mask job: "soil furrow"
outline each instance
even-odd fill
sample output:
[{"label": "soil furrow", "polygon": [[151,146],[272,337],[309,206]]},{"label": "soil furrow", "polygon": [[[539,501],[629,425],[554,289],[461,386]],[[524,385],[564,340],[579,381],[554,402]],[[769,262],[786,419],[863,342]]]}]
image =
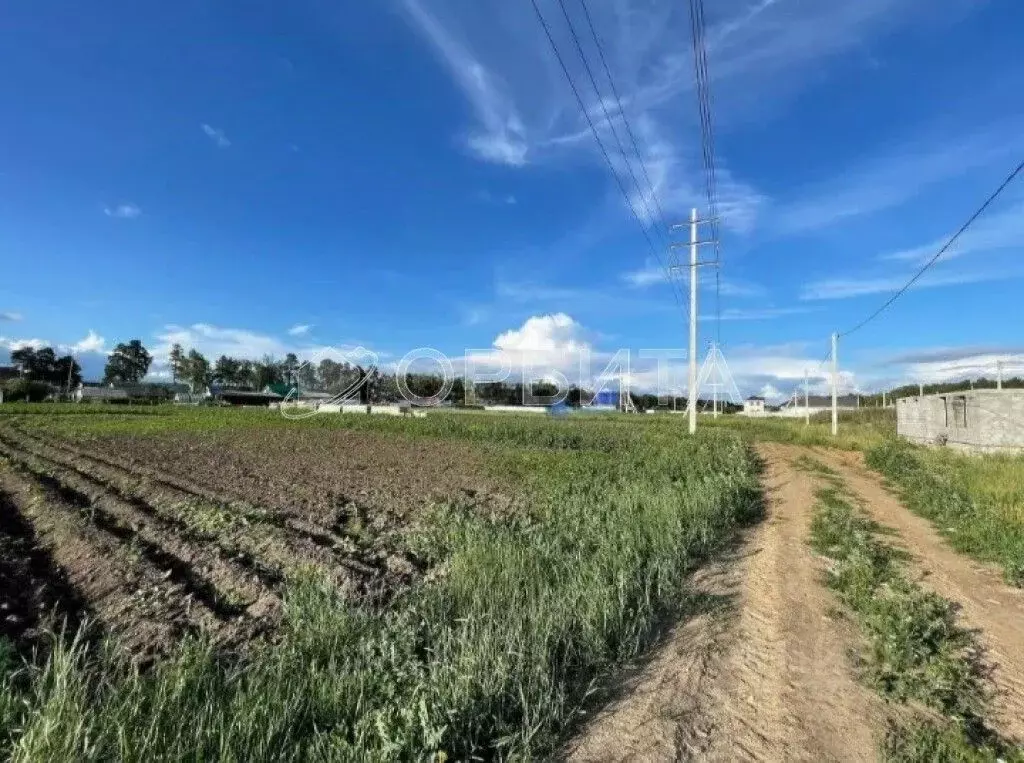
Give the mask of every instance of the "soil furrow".
[{"label": "soil furrow", "polygon": [[[22,582],[34,584],[47,605],[55,605],[58,620],[66,616],[69,632],[73,633],[86,617],[95,619],[103,630],[115,634],[130,651],[141,659],[165,650],[185,633],[203,632],[227,637],[231,629],[225,622],[172,573],[168,573],[128,539],[83,515],[81,506],[68,503],[51,487],[2,465],[0,475],[5,529],[17,526],[23,541],[33,546],[22,550],[33,569],[32,579]],[[35,623],[24,622],[23,637],[38,636],[30,630]]]},{"label": "soil furrow", "polygon": [[72,470],[33,454],[13,448],[6,442],[1,442],[0,452],[30,473],[41,483],[65,502],[75,506],[101,529],[135,548],[155,566],[162,570],[223,619],[229,619],[249,610],[262,614],[276,597],[255,581],[206,549],[187,542],[178,535],[175,529],[141,506],[124,501],[105,487]]},{"label": "soil furrow", "polygon": [[[128,501],[142,500],[156,508],[166,507],[164,515],[177,520],[183,505],[199,501],[209,504],[214,511],[244,525],[240,532],[230,534],[233,547],[228,554],[254,560],[268,554],[274,557],[273,563],[264,565],[259,570],[267,583],[276,583],[288,569],[307,564],[320,569],[347,590],[363,593],[380,588],[386,574],[406,579],[393,582],[408,583],[416,571],[414,566],[389,559],[362,547],[358,540],[347,534],[319,526],[283,511],[252,505],[221,489],[196,484],[149,466],[83,450],[73,446],[35,437],[19,429],[18,445],[43,457],[79,471],[86,471],[92,478],[101,480]],[[253,543],[253,529],[266,536],[267,543]],[[224,545],[226,533],[209,538]]]}]

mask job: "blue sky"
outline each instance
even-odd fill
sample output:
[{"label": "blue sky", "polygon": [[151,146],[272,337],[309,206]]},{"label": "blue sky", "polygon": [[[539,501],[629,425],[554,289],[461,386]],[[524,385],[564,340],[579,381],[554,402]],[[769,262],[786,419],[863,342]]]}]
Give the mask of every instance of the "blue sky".
[{"label": "blue sky", "polygon": [[[32,341],[76,348],[88,372],[97,370],[114,343],[138,337],[155,352],[157,374],[171,341],[214,355],[307,354],[363,344],[391,360],[420,345],[497,364],[536,353],[551,364],[585,346],[600,358],[616,350],[683,346],[684,319],[606,167],[527,0],[397,0],[260,4],[105,2],[77,14],[64,2],[10,4],[0,37],[0,224],[0,351]],[[800,0],[721,0],[706,7],[722,220],[722,343],[743,392],[792,390],[807,366],[818,375],[832,330],[844,330],[875,309],[989,194],[1024,155],[1024,65],[1020,55],[1024,6],[1009,0],[861,0],[855,4]],[[1024,353],[1017,317],[1023,275],[1024,181],[1010,188],[942,264],[877,320],[842,343],[843,384],[856,388],[991,369],[995,359]],[[673,0],[587,0],[661,207],[680,222],[703,196],[687,5]],[[539,3],[600,132],[612,151],[621,120],[605,121],[555,1]],[[602,75],[578,0],[565,2],[595,68]],[[713,290],[701,289],[702,336],[715,334]]]}]

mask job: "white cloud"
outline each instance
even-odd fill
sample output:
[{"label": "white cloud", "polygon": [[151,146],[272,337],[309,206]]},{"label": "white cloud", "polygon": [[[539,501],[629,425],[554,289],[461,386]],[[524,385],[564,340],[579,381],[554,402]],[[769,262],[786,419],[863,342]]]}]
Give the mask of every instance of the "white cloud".
[{"label": "white cloud", "polygon": [[643,268],[623,273],[621,277],[626,283],[635,288],[645,288],[657,284],[667,283],[669,279],[669,274],[666,269],[659,264],[652,261],[648,260]]},{"label": "white cloud", "polygon": [[[1024,203],[1019,203],[979,219],[941,256],[943,262],[970,254],[1024,247]],[[923,264],[932,258],[948,241],[954,231],[950,230],[946,235],[923,245],[882,255],[881,260],[908,261]]]},{"label": "white cloud", "polygon": [[136,205],[131,203],[124,203],[113,207],[104,207],[104,214],[109,217],[121,219],[133,219],[139,217],[143,211]]},{"label": "white cloud", "polygon": [[[767,320],[787,316],[805,314],[814,310],[805,306],[792,306],[787,307],[741,308],[728,308],[721,312],[721,320],[727,321]],[[703,315],[699,318],[703,321],[713,320],[718,316],[714,315]]]},{"label": "white cloud", "polygon": [[467,350],[466,360],[479,370],[509,369],[513,374],[528,373],[562,372],[574,378],[582,357],[591,354],[593,349],[582,326],[566,313],[531,316],[519,328],[506,331],[496,337],[490,350]]},{"label": "white cloud", "polygon": [[231,146],[231,141],[227,138],[225,133],[222,129],[216,128],[208,124],[204,123],[201,126],[202,131],[220,148],[226,148]]},{"label": "white cloud", "polygon": [[[910,274],[904,273],[899,275],[872,277],[858,277],[825,279],[809,283],[802,288],[800,299],[805,301],[843,299],[875,294],[894,293],[908,282]],[[976,270],[949,272],[928,271],[911,286],[911,290],[926,288],[933,288],[1024,277],[1024,269],[1012,270]]]},{"label": "white cloud", "polygon": [[91,352],[100,353],[104,351],[105,345],[105,339],[94,331],[90,329],[86,337],[70,347],[75,353],[84,353]]},{"label": "white cloud", "polygon": [[212,359],[225,355],[232,357],[258,359],[265,355],[282,356],[295,349],[273,337],[244,329],[224,328],[202,323],[197,323],[187,327],[172,325],[166,326],[162,333],[157,334],[158,343],[152,350],[153,357],[165,360],[173,344],[179,344],[187,350],[193,348]]},{"label": "white cloud", "polygon": [[21,349],[27,347],[38,349],[53,345],[47,340],[35,338],[20,339],[16,339],[0,336],[0,347],[10,351]]},{"label": "white cloud", "polygon": [[487,68],[432,15],[416,0],[405,0],[403,6],[417,31],[425,38],[438,55],[469,102],[476,116],[477,124],[465,140],[466,145],[476,156],[485,161],[517,167],[527,163],[528,146],[523,122],[514,102],[500,78]]},{"label": "white cloud", "polygon": [[1019,121],[986,128],[965,136],[956,130],[956,140],[950,140],[950,134],[936,130],[934,135],[914,135],[899,146],[866,161],[862,159],[835,179],[805,187],[798,199],[781,206],[777,214],[778,227],[785,232],[797,232],[823,228],[842,221],[896,207],[917,197],[929,186],[961,176],[968,172],[1003,160],[1014,154],[1014,137],[1020,133],[1023,125]]},{"label": "white cloud", "polygon": [[15,312],[0,312],[0,322],[18,322],[23,320],[23,316],[19,313]]},{"label": "white cloud", "polygon": [[295,337],[307,335],[313,326],[309,324],[297,324],[288,329],[288,334]]}]

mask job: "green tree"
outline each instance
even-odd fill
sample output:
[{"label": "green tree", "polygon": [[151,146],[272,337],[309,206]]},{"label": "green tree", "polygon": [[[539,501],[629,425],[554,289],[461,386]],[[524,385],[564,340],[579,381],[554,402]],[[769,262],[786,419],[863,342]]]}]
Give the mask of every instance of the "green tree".
[{"label": "green tree", "polygon": [[169,353],[169,364],[172,376],[172,380],[175,384],[183,375],[186,359],[182,346],[176,342],[172,347]]},{"label": "green tree", "polygon": [[138,339],[134,339],[127,343],[121,343],[116,346],[109,356],[104,372],[104,383],[112,383],[133,384],[138,382],[147,374],[153,358]]},{"label": "green tree", "polygon": [[190,349],[187,357],[185,363],[183,378],[189,383],[192,394],[202,390],[209,385],[211,378],[211,371],[209,361],[200,353],[194,349]]},{"label": "green tree", "polygon": [[79,385],[82,381],[81,368],[72,355],[66,355],[56,360],[54,366],[53,383],[65,387],[69,391]]},{"label": "green tree", "polygon": [[241,361],[224,355],[222,355],[215,363],[212,376],[216,380],[227,386],[237,386],[240,382]]}]

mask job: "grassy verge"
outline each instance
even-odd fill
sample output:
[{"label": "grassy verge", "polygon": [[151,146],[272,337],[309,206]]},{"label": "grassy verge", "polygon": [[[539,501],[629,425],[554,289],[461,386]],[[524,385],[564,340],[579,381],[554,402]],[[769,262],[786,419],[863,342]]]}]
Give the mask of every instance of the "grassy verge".
[{"label": "grassy verge", "polygon": [[872,448],[867,454],[867,463],[887,477],[898,489],[905,504],[914,512],[931,520],[954,548],[982,560],[996,562],[1002,566],[1007,582],[1024,587],[1024,458],[1008,456],[969,456],[943,451],[928,451],[896,440]]},{"label": "grassy verge", "polygon": [[818,414],[812,417],[809,424],[805,424],[803,418],[780,418],[776,417],[750,418],[736,415],[722,416],[717,419],[706,417],[700,419],[701,425],[728,428],[753,441],[765,441],[810,446],[834,447],[844,450],[865,450],[895,436],[895,409],[866,408],[856,411],[840,412],[838,436],[831,435],[831,419],[829,414]]},{"label": "grassy verge", "polygon": [[[443,506],[413,542],[434,561],[436,573],[404,594],[385,611],[348,605],[327,582],[309,577],[290,583],[284,624],[272,643],[255,643],[245,656],[218,654],[207,644],[193,640],[146,672],[137,671],[113,649],[92,650],[72,639],[61,639],[44,664],[0,668],[0,753],[14,760],[326,760],[524,758],[548,755],[597,684],[650,645],[656,623],[668,614],[684,614],[686,574],[757,510],[759,492],[753,455],[735,438],[710,433],[694,440],[622,437],[626,459],[610,461],[604,451],[611,433],[598,425],[591,443],[587,422],[565,429],[556,421],[549,440],[581,449],[557,454],[581,462],[569,475],[588,474],[586,481],[567,479],[561,471],[539,469],[531,486],[532,510],[511,520],[492,520]],[[523,463],[537,462],[542,451],[533,450]]]},{"label": "grassy verge", "polygon": [[862,678],[887,700],[911,707],[913,719],[894,724],[886,742],[885,755],[890,760],[1024,760],[1024,752],[1012,749],[984,724],[988,694],[979,657],[981,651],[972,634],[957,625],[953,603],[920,587],[905,576],[900,552],[877,536],[884,530],[853,508],[840,480],[823,467],[816,469],[830,484],[819,491],[811,537],[812,547],[832,560],[827,584],[854,615],[866,640]]}]

